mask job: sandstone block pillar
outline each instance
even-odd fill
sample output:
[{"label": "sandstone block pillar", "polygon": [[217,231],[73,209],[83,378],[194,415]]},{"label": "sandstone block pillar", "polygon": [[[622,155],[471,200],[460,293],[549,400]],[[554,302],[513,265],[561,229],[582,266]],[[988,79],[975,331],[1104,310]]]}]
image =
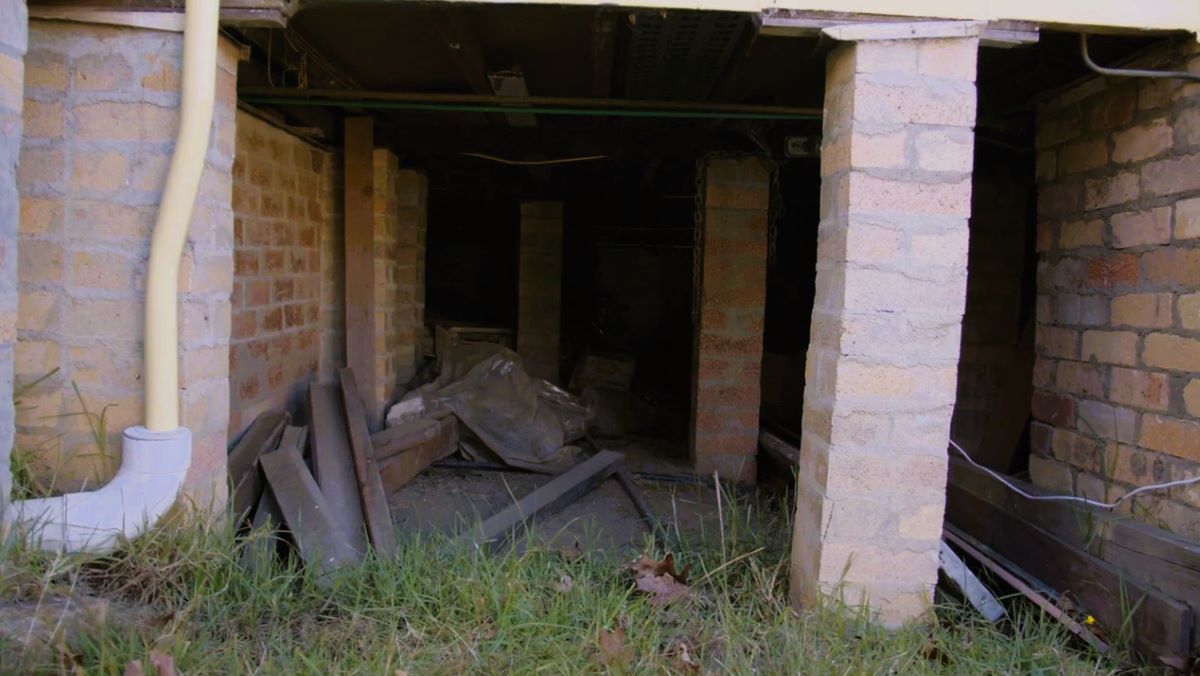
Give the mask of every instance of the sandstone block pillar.
[{"label": "sandstone block pillar", "polygon": [[27,38],[27,14],[24,0],[0,0],[0,511],[9,498],[11,485],[10,456],[14,434],[13,379],[13,345],[16,339],[17,303],[17,254],[18,204],[16,180],[16,170],[22,134],[23,72]]},{"label": "sandstone block pillar", "polygon": [[922,616],[932,601],[944,507],[949,427],[956,394],[956,378],[965,296],[976,96],[975,71],[978,37],[962,37],[961,24],[955,37],[845,43],[831,52],[827,67],[816,293],[807,366],[791,579],[792,601],[804,605],[827,593],[851,605],[867,605],[879,622],[892,626]]},{"label": "sandstone block pillar", "polygon": [[562,204],[555,202],[527,202],[521,204],[520,245],[518,290],[517,350],[529,375],[556,383],[559,379],[559,350],[561,307],[562,247]]},{"label": "sandstone block pillar", "polygon": [[755,480],[760,400],[767,257],[767,221],[769,198],[769,175],[763,164],[755,158],[711,160],[706,167],[704,229],[700,268],[698,322],[695,336],[690,454],[696,472],[705,476],[717,472],[721,477],[747,483]]}]

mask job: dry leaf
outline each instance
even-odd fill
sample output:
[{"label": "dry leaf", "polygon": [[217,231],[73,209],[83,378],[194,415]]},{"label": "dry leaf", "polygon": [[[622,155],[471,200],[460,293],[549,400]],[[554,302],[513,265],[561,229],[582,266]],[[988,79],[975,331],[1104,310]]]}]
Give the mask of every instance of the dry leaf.
[{"label": "dry leaf", "polygon": [[573,581],[571,577],[567,575],[562,575],[559,582],[554,587],[556,591],[564,594],[570,592],[573,587]]},{"label": "dry leaf", "polygon": [[579,541],[575,540],[572,546],[559,546],[556,551],[563,560],[570,562],[580,559],[584,553],[581,545]]},{"label": "dry leaf", "polygon": [[610,630],[601,630],[598,637],[599,652],[601,660],[606,667],[613,668],[621,668],[631,660],[630,650],[625,644],[625,632],[619,625]]},{"label": "dry leaf", "polygon": [[685,673],[697,673],[700,668],[700,664],[691,656],[686,642],[680,641],[675,646],[672,652],[673,663],[677,671]]},{"label": "dry leaf", "polygon": [[398,669],[394,671],[394,676],[409,676],[409,672],[406,670],[402,669]]},{"label": "dry leaf", "polygon": [[694,598],[695,594],[691,589],[677,581],[671,575],[639,575],[636,579],[636,588],[651,595],[651,604],[655,606],[664,606],[676,601],[687,600]]},{"label": "dry leaf", "polygon": [[156,670],[156,676],[176,676],[174,658],[170,655],[157,650],[151,650],[148,656],[151,666]]},{"label": "dry leaf", "polygon": [[132,660],[127,663],[124,672],[124,676],[144,676],[144,670],[141,660]]},{"label": "dry leaf", "polygon": [[668,553],[662,561],[656,561],[648,556],[642,555],[639,560],[629,566],[639,578],[644,575],[657,576],[668,575],[676,581],[686,585],[690,567],[690,563],[680,572],[675,571],[673,554]]}]

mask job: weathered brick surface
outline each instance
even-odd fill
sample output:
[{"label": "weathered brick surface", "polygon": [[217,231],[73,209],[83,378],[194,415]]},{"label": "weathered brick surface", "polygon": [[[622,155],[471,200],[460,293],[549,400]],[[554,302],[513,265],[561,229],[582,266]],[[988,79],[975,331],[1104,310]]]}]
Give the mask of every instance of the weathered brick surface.
[{"label": "weathered brick surface", "polygon": [[[143,422],[142,379],[143,295],[150,234],[178,125],[178,79],[183,37],[175,33],[49,21],[32,21],[25,96],[30,112],[54,117],[31,124],[21,143],[21,167],[18,178],[21,206],[18,328],[17,379],[27,383],[58,367],[59,371],[32,391],[18,415],[18,447],[33,454],[44,478],[56,475],[58,488],[70,489],[108,479],[117,463],[122,428]],[[181,264],[180,299],[181,421],[193,434],[193,462],[184,489],[199,507],[224,504],[224,465],[229,408],[228,356],[234,239],[230,177],[234,150],[236,48],[222,39],[213,130],[206,165]],[[107,455],[98,453],[86,416],[77,415],[85,403],[91,413],[105,412]]]},{"label": "weathered brick surface", "polygon": [[8,500],[11,488],[10,455],[14,440],[13,371],[13,357],[16,334],[18,298],[17,248],[18,220],[24,215],[18,205],[16,174],[22,128],[24,61],[27,39],[27,14],[24,0],[0,0],[0,19],[6,26],[0,30],[0,510]]},{"label": "weathered brick surface", "polygon": [[[966,286],[967,218],[970,214],[977,39],[845,43],[835,48],[828,61],[822,159],[822,194],[815,301],[808,357],[791,581],[792,598],[803,604],[819,593],[837,594],[850,603],[867,603],[882,623],[895,624],[918,617],[932,601],[945,492],[947,439],[955,396]],[[884,133],[920,137],[900,169],[880,165],[872,152],[855,153],[856,136]],[[1077,334],[1055,338],[1064,353],[1078,350]]]},{"label": "weathered brick surface", "polygon": [[322,272],[328,239],[335,217],[330,186],[338,180],[331,153],[315,147],[248,114],[238,112],[236,154],[233,169],[233,206],[235,223],[234,280],[232,299],[232,331],[229,354],[231,408],[229,430],[231,437],[240,434],[260,412],[272,408],[286,408],[298,414],[306,384],[317,376],[322,356]]},{"label": "weathered brick surface", "polygon": [[422,353],[425,295],[425,254],[427,223],[428,180],[422,172],[400,168],[397,156],[389,150],[376,149],[373,154],[375,251],[374,261],[376,317],[375,326],[376,366],[374,404],[380,415],[396,396],[397,386],[405,385],[413,376]]},{"label": "weathered brick surface", "polygon": [[559,379],[559,353],[561,313],[563,222],[563,208],[560,202],[527,202],[520,205],[520,232],[518,282],[517,350],[529,375],[557,383]]},{"label": "weathered brick surface", "polygon": [[755,479],[762,354],[762,341],[766,288],[767,226],[769,174],[757,159],[710,159],[705,170],[705,205],[699,285],[698,329],[695,336],[690,448],[694,469],[705,476],[716,472],[728,479],[749,482]]},{"label": "weathered brick surface", "polygon": [[[1200,391],[1191,381],[1200,370],[1200,161],[1200,136],[1194,135],[1200,88],[1177,82],[1099,78],[1083,84],[1043,104],[1038,115],[1039,256],[1036,391],[1032,402],[1060,401],[1055,418],[1041,417],[1054,430],[1052,447],[1035,447],[1030,471],[1036,483],[1059,491],[1117,496],[1139,485],[1200,474]],[[1164,524],[1184,536],[1200,539],[1200,492],[1172,491],[1137,497],[1126,511],[1150,524]],[[1200,47],[1180,43],[1143,56],[1141,66],[1152,68],[1196,68]],[[1084,302],[1104,310],[1088,316],[1079,310]],[[1106,162],[1097,162],[1101,147],[1109,154]],[[1069,339],[1079,336],[1078,355]]]}]

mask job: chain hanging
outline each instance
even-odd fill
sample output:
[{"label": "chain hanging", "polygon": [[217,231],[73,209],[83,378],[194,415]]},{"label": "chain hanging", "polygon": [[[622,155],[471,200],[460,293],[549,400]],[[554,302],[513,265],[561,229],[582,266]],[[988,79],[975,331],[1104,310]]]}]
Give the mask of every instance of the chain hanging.
[{"label": "chain hanging", "polygon": [[771,170],[769,206],[768,211],[768,246],[767,257],[768,267],[775,267],[777,256],[778,224],[782,221],[785,212],[785,208],[780,181],[781,165],[775,164]]}]

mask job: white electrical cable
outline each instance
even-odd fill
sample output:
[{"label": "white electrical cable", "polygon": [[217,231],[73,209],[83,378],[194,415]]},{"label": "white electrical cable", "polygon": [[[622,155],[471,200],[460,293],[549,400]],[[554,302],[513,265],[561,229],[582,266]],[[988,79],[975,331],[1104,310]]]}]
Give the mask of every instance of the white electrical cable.
[{"label": "white electrical cable", "polygon": [[482,153],[466,152],[461,152],[460,155],[482,159],[509,165],[520,166],[543,166],[578,162],[593,161],[607,158],[607,155],[600,155],[576,157],[546,160],[511,160]]},{"label": "white electrical cable", "polygon": [[1030,500],[1045,501],[1058,501],[1079,502],[1095,507],[1108,510],[1114,509],[1122,502],[1140,493],[1193,484],[1200,483],[1200,476],[1139,487],[1130,491],[1111,503],[1107,503],[1076,496],[1058,495],[1034,495],[1020,489],[1001,474],[981,465],[972,459],[968,453],[956,442],[951,439],[949,443],[955,449],[974,467],[983,471],[1018,494]]}]

